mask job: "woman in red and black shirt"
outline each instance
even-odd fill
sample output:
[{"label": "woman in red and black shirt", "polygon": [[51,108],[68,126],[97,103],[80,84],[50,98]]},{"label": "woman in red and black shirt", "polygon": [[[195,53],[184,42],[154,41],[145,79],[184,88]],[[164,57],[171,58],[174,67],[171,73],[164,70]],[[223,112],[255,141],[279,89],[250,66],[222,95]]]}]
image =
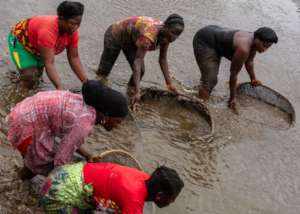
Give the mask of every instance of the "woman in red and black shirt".
[{"label": "woman in red and black shirt", "polygon": [[84,7],[80,2],[64,1],[57,7],[57,16],[35,16],[17,23],[12,29],[8,36],[8,44],[12,60],[16,66],[20,74],[20,85],[24,88],[31,88],[38,82],[39,78],[42,74],[44,67],[51,82],[55,85],[56,89],[64,89],[57,70],[54,64],[55,55],[60,54],[65,48],[67,51],[67,55],[69,63],[73,71],[82,82],[87,79],[86,73],[83,68],[78,53],[78,44],[79,38],[78,29],[81,23]]}]

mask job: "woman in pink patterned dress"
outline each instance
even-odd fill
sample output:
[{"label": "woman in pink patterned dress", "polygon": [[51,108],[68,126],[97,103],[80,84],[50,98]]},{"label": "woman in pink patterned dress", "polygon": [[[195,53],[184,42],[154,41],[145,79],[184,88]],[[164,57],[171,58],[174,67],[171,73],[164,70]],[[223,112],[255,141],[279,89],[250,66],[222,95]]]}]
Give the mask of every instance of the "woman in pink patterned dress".
[{"label": "woman in pink patterned dress", "polygon": [[177,92],[175,87],[173,85],[169,73],[167,58],[167,51],[170,43],[176,40],[183,31],[184,29],[184,22],[182,17],[176,14],[171,14],[164,22],[150,17],[142,16],[134,16],[112,24],[107,30],[104,37],[104,48],[99,66],[97,72],[98,78],[105,81],[111,70],[121,50],[123,51],[132,69],[133,73],[128,84],[130,90],[128,90],[129,96],[131,93],[131,103],[134,107],[140,98],[140,90],[139,85],[145,71],[144,59],[146,52],[158,49],[160,49],[159,63],[163,73],[168,89],[174,92]]},{"label": "woman in pink patterned dress", "polygon": [[81,146],[85,139],[90,133],[95,124],[102,124],[108,131],[115,127],[128,114],[127,101],[124,95],[103,85],[95,80],[88,80],[83,84],[82,91],[82,95],[72,93],[68,91],[54,91],[40,92],[35,95],[24,100],[16,105],[11,111],[7,118],[9,128],[8,135],[8,139],[12,144],[14,148],[18,149],[23,157],[24,163],[24,167],[19,173],[20,178],[24,180],[32,178],[36,174],[46,175],[55,167],[71,162],[74,152],[77,151],[88,160],[93,156]]}]

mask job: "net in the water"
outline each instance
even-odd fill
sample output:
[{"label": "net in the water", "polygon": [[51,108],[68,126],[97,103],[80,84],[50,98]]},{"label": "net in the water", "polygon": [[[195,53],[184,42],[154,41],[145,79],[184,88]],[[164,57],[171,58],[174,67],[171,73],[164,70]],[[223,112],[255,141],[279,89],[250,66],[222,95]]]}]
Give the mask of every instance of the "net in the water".
[{"label": "net in the water", "polygon": [[144,110],[148,112],[149,115],[154,112],[153,117],[157,116],[154,114],[159,114],[158,117],[159,121],[154,118],[151,123],[159,123],[158,126],[161,125],[160,130],[168,131],[167,129],[177,130],[179,132],[184,132],[181,136],[177,136],[177,138],[185,138],[188,134],[190,139],[193,138],[193,142],[202,141],[211,141],[214,134],[214,121],[212,116],[208,108],[202,101],[197,98],[181,94],[178,95],[167,91],[154,88],[147,88],[142,90],[142,94],[141,99],[142,106],[141,115],[137,115],[144,119],[148,116],[144,117]]},{"label": "net in the water", "polygon": [[[254,115],[253,120],[263,123],[272,127],[279,128],[288,128],[294,124],[295,120],[295,111],[292,105],[287,98],[267,86],[261,85],[254,87],[249,82],[243,83],[238,86],[237,91],[238,97],[241,103],[242,111],[248,111],[247,115]],[[255,112],[257,113],[255,117]],[[246,110],[249,109],[249,111]]]},{"label": "net in the water", "polygon": [[130,167],[136,168],[140,170],[143,170],[141,164],[129,153],[123,150],[109,150],[100,154],[98,157],[94,158],[94,162],[103,162],[107,163],[108,162],[117,164]]}]

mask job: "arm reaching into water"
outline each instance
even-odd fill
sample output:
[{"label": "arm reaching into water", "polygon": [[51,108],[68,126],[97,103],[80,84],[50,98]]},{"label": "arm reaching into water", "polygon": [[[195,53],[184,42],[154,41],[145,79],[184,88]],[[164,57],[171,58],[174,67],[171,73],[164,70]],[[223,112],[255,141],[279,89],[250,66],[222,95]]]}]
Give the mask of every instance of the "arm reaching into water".
[{"label": "arm reaching into water", "polygon": [[169,45],[169,43],[165,43],[167,44],[161,44],[159,59],[159,63],[163,74],[164,76],[167,87],[168,90],[174,92],[174,93],[178,93],[176,88],[172,84],[172,83],[169,71],[167,59],[167,52]]},{"label": "arm reaching into water", "polygon": [[58,90],[62,90],[63,89],[60,77],[59,76],[54,63],[55,60],[54,59],[55,54],[54,53],[54,49],[46,48],[40,48],[40,50],[41,56],[45,64],[45,68],[47,75],[50,80]]},{"label": "arm reaching into water", "polygon": [[138,46],[138,48],[136,52],[136,56],[132,67],[133,72],[134,90],[135,90],[134,94],[131,99],[131,106],[134,111],[140,99],[140,87],[141,73],[142,66],[144,62],[144,58],[146,54],[146,50]]},{"label": "arm reaching into water", "polygon": [[69,63],[72,69],[79,79],[83,82],[87,80],[87,76],[85,71],[84,70],[82,65],[81,62],[78,52],[78,47],[74,48],[71,47],[67,49],[67,55]]},{"label": "arm reaching into water", "polygon": [[230,82],[229,80],[230,86],[230,98],[228,102],[228,106],[234,111],[234,113],[238,114],[238,112],[236,106],[236,99],[235,97],[236,93],[237,77],[244,63],[248,57],[249,52],[247,49],[241,48],[237,48],[232,58],[230,70]]},{"label": "arm reaching into water", "polygon": [[245,67],[247,71],[251,81],[251,84],[254,86],[260,85],[261,83],[260,81],[256,79],[255,73],[254,70],[254,58],[256,54],[256,52],[251,52],[248,58],[245,63]]}]

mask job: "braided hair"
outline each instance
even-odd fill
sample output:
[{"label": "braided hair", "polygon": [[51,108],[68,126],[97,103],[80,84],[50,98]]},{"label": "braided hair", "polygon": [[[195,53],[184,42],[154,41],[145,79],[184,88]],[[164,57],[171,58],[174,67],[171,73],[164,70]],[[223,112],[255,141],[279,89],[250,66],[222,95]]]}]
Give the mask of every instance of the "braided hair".
[{"label": "braided hair", "polygon": [[63,17],[66,19],[72,18],[78,16],[82,16],[84,11],[84,6],[82,3],[74,1],[63,1],[62,4],[61,2],[57,8],[57,14],[59,17]]},{"label": "braided hair", "polygon": [[156,168],[156,169],[151,175],[150,179],[147,182],[147,187],[150,197],[155,197],[155,196],[158,192],[162,192],[168,195],[179,194],[181,190],[184,186],[183,182],[176,171],[173,169],[169,168],[165,166],[160,166]]},{"label": "braided hair", "polygon": [[184,26],[184,22],[182,17],[180,15],[176,14],[171,14],[171,16],[170,14],[164,22],[164,24],[170,27],[176,25]]}]

